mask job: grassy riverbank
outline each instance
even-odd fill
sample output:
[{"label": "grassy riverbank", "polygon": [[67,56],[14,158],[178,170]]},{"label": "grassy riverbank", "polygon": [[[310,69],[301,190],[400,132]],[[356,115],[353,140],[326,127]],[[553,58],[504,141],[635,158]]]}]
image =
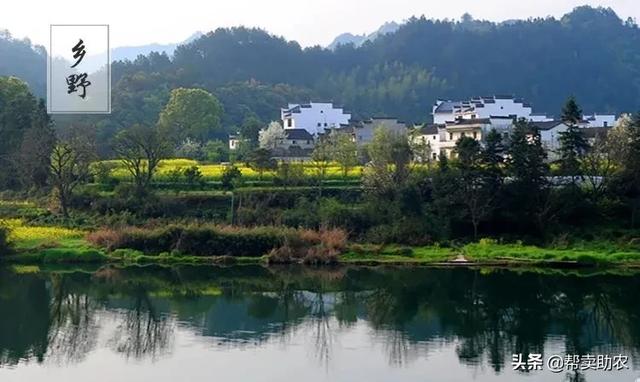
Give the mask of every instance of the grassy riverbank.
[{"label": "grassy riverbank", "polygon": [[[546,248],[518,243],[502,243],[489,239],[483,239],[477,242],[454,246],[413,246],[359,244],[347,243],[345,237],[337,237],[337,232],[319,233],[310,230],[280,229],[272,227],[246,228],[242,229],[226,227],[204,226],[184,228],[177,237],[177,227],[168,227],[145,230],[129,228],[118,232],[114,230],[91,232],[59,227],[27,226],[19,219],[4,220],[11,229],[10,240],[14,248],[13,253],[1,257],[4,262],[27,264],[56,264],[102,263],[139,264],[253,264],[286,263],[374,265],[381,264],[416,265],[468,265],[572,267],[608,266],[640,267],[640,250],[633,246],[610,242],[581,242],[570,246]],[[234,252],[229,251],[229,242],[234,242]],[[162,250],[172,248],[185,248],[184,253],[177,250]],[[155,248],[151,252],[142,248]]]}]

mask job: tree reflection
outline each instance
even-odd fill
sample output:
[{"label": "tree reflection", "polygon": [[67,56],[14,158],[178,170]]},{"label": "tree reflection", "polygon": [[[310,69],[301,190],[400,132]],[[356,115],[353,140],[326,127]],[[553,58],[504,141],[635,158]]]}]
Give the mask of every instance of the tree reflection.
[{"label": "tree reflection", "polygon": [[137,359],[148,358],[155,359],[169,351],[173,341],[173,335],[175,328],[175,323],[171,316],[158,313],[146,290],[139,286],[133,292],[133,304],[124,311],[120,322],[110,342],[113,349],[127,358],[133,357]]},{"label": "tree reflection", "polygon": [[90,351],[94,349],[97,341],[98,333],[98,326],[96,322],[96,312],[97,306],[87,294],[80,292],[84,289],[74,284],[70,278],[59,274],[52,274],[51,282],[52,301],[50,311],[51,326],[48,337],[49,345],[48,357],[50,361],[61,363],[70,363],[82,361]]}]

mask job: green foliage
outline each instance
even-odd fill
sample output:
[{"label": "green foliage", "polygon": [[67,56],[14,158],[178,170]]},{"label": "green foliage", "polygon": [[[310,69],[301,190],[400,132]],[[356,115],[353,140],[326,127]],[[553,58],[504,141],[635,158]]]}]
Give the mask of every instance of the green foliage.
[{"label": "green foliage", "polygon": [[270,150],[262,148],[259,148],[254,150],[247,156],[246,161],[248,166],[255,171],[259,173],[259,177],[261,180],[265,171],[273,170],[277,169],[277,161],[273,158]]},{"label": "green foliage", "polygon": [[11,246],[9,240],[9,235],[10,231],[9,227],[5,226],[0,220],[0,255],[5,255],[9,253],[11,249]]},{"label": "green foliage", "polygon": [[224,142],[220,140],[209,140],[204,146],[203,150],[204,158],[207,162],[216,163],[225,162],[229,160],[229,152],[228,145]]},{"label": "green foliage", "polygon": [[183,172],[184,177],[186,182],[188,186],[192,188],[199,187],[203,186],[204,182],[202,174],[197,166],[193,166],[186,168]]},{"label": "green foliage", "polygon": [[197,89],[177,88],[172,91],[168,102],[160,114],[158,123],[158,127],[164,135],[172,138],[174,142],[181,142],[188,138],[196,141],[203,142],[211,138],[217,137],[222,138],[225,134],[221,129],[221,120],[223,109],[217,98],[205,90],[201,89]]},{"label": "green foliage", "polygon": [[222,187],[228,190],[234,188],[239,181],[240,181],[242,176],[242,172],[234,165],[229,165],[224,168],[221,179]]}]

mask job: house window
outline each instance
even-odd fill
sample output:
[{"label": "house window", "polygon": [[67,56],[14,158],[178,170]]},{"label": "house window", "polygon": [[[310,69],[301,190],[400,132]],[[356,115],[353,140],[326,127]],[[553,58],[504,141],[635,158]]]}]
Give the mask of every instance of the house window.
[{"label": "house window", "polygon": [[449,140],[453,140],[453,133],[449,133]]},{"label": "house window", "polygon": [[306,140],[306,144],[310,144],[310,140]]},{"label": "house window", "polygon": [[461,135],[461,137],[465,137],[466,136],[465,132],[462,132]]},{"label": "house window", "polygon": [[324,126],[325,127],[329,126],[328,125],[325,121]]},{"label": "house window", "polygon": [[432,140],[436,140],[436,135],[433,135],[432,138]]},{"label": "house window", "polygon": [[477,132],[473,132],[473,138],[476,139],[477,139]]},{"label": "house window", "polygon": [[292,144],[295,145],[296,143],[296,141],[294,140],[292,140]]},{"label": "house window", "polygon": [[436,153],[432,153],[432,157],[435,161],[437,158],[437,154]]},{"label": "house window", "polygon": [[287,125],[288,127],[292,127],[292,119],[288,119],[287,121]]},{"label": "house window", "polygon": [[608,127],[608,122],[606,121],[603,122],[603,127]]},{"label": "house window", "polygon": [[317,124],[317,127],[321,127],[321,123],[319,121]]}]

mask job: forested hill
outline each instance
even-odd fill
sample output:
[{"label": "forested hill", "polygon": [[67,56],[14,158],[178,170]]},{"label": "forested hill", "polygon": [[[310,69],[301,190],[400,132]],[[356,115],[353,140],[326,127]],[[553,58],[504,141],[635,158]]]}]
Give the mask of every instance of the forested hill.
[{"label": "forested hill", "polygon": [[[310,100],[332,100],[343,105],[358,117],[386,114],[410,121],[426,121],[432,103],[439,97],[466,98],[476,95],[515,94],[531,102],[537,111],[558,114],[560,106],[569,94],[575,94],[585,111],[620,112],[640,109],[640,30],[634,22],[621,20],[611,9],[580,7],[559,19],[552,18],[496,23],[475,20],[466,15],[459,21],[441,21],[418,18],[410,19],[394,33],[384,35],[357,48],[351,45],[340,46],[333,50],[317,47],[302,49],[298,44],[270,35],[262,30],[242,28],[219,29],[176,49],[173,57],[153,53],[131,62],[117,62],[113,68],[113,116],[98,122],[105,138],[117,130],[138,122],[155,123],[171,89],[180,86],[205,88],[217,96],[224,105],[223,126],[239,125],[248,115],[254,115],[264,122],[278,117],[279,108],[289,102]],[[15,62],[16,67],[24,66],[24,62]]]}]

